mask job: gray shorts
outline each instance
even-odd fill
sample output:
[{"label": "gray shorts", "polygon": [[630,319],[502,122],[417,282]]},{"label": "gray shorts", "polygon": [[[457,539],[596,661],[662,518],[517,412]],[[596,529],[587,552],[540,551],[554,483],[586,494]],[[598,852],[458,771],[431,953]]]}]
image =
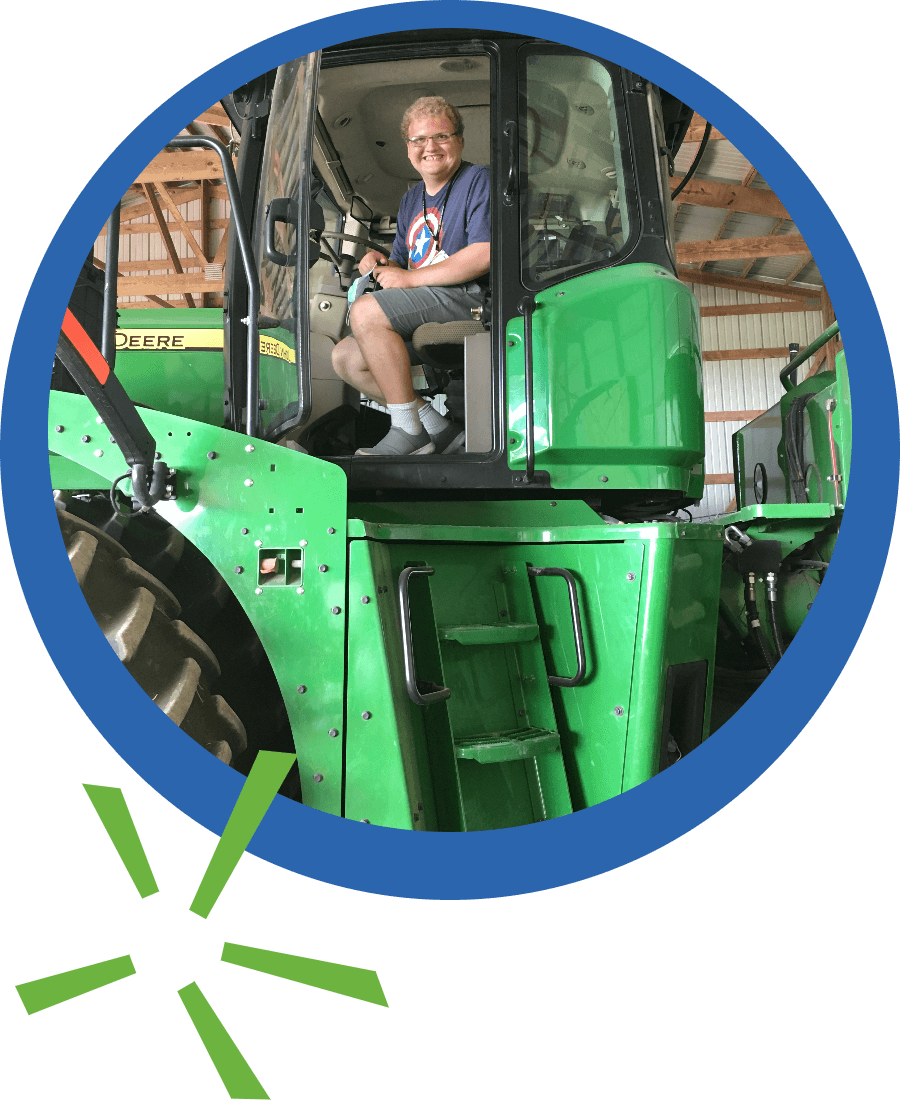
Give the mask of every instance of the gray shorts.
[{"label": "gray shorts", "polygon": [[454,286],[417,287],[408,289],[385,288],[374,292],[375,299],[396,331],[407,341],[411,341],[414,330],[429,322],[446,322],[472,319],[471,309],[484,304],[484,289],[476,282]]}]

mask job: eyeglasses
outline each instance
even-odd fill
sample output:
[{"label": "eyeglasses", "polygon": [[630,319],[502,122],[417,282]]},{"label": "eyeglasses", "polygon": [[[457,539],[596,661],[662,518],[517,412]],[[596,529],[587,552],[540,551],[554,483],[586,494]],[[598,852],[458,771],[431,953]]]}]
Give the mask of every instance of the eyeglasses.
[{"label": "eyeglasses", "polygon": [[408,138],[407,143],[418,148],[423,147],[427,141],[432,140],[437,143],[443,144],[449,141],[454,137],[458,135],[459,131],[451,133],[444,132],[425,136],[418,136],[414,138]]}]

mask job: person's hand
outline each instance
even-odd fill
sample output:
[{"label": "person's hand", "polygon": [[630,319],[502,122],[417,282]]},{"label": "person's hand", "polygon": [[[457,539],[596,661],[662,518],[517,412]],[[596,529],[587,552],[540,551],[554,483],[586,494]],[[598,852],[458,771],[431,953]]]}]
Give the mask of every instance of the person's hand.
[{"label": "person's hand", "polygon": [[374,250],[370,250],[362,258],[359,262],[358,267],[361,276],[364,276],[372,272],[375,267],[379,266],[386,265],[388,261],[384,255]]},{"label": "person's hand", "polygon": [[380,267],[374,272],[373,277],[381,288],[392,288],[407,289],[417,285],[415,273],[398,267],[391,266]]}]

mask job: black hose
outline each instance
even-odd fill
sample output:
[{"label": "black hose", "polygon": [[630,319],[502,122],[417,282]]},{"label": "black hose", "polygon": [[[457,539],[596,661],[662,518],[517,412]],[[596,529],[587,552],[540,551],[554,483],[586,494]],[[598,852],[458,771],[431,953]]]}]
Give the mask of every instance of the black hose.
[{"label": "black hose", "polygon": [[769,672],[774,669],[776,662],[769,650],[764,637],[759,619],[755,590],[755,575],[751,573],[745,581],[745,603],[747,610],[748,627],[757,644]]},{"label": "black hose", "polygon": [[774,642],[779,659],[784,656],[785,648],[779,625],[777,621],[776,608],[775,602],[769,600],[768,605],[768,618]]},{"label": "black hose", "polygon": [[671,196],[673,200],[683,189],[693,176],[699,165],[709,140],[712,127],[710,122],[707,121],[703,137],[696,155],[691,165],[678,186],[672,191]]}]

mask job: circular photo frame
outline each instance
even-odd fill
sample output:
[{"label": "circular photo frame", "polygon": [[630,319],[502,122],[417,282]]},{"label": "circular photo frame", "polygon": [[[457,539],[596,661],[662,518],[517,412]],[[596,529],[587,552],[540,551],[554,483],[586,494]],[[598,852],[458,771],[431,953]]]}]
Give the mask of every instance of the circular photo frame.
[{"label": "circular photo frame", "polygon": [[163,796],[204,827],[221,834],[244,779],[196,746],[156,708],[124,670],[96,627],[67,563],[51,499],[43,434],[20,409],[44,409],[59,325],[78,270],[107,214],[149,160],[184,123],[235,87],[291,58],[340,42],[393,31],[445,27],[509,28],[607,57],[664,87],[713,120],[761,172],[789,210],[802,212],[796,223],[816,260],[839,318],[850,365],[865,364],[866,378],[853,392],[854,412],[864,430],[854,433],[854,483],[827,581],[786,658],[738,713],[697,751],[648,782],[597,806],[535,825],[473,833],[410,832],[366,826],[276,798],[248,850],[284,868],[343,887],[401,897],[447,899],[493,897],[536,891],[596,876],[665,845],[711,816],[750,785],[789,745],[819,707],[850,655],[875,597],[891,538],[896,479],[900,450],[896,396],[887,345],[871,293],[850,245],[821,196],[785,150],[739,106],[692,71],[632,39],[572,17],[506,4],[436,0],[367,9],[316,21],[256,44],[196,78],[140,124],[97,171],[62,223],[37,272],[21,317],[11,355],[3,408],[2,457],[17,476],[4,478],[4,499],[14,559],[34,620],[53,661],[86,714],[120,756]]}]

